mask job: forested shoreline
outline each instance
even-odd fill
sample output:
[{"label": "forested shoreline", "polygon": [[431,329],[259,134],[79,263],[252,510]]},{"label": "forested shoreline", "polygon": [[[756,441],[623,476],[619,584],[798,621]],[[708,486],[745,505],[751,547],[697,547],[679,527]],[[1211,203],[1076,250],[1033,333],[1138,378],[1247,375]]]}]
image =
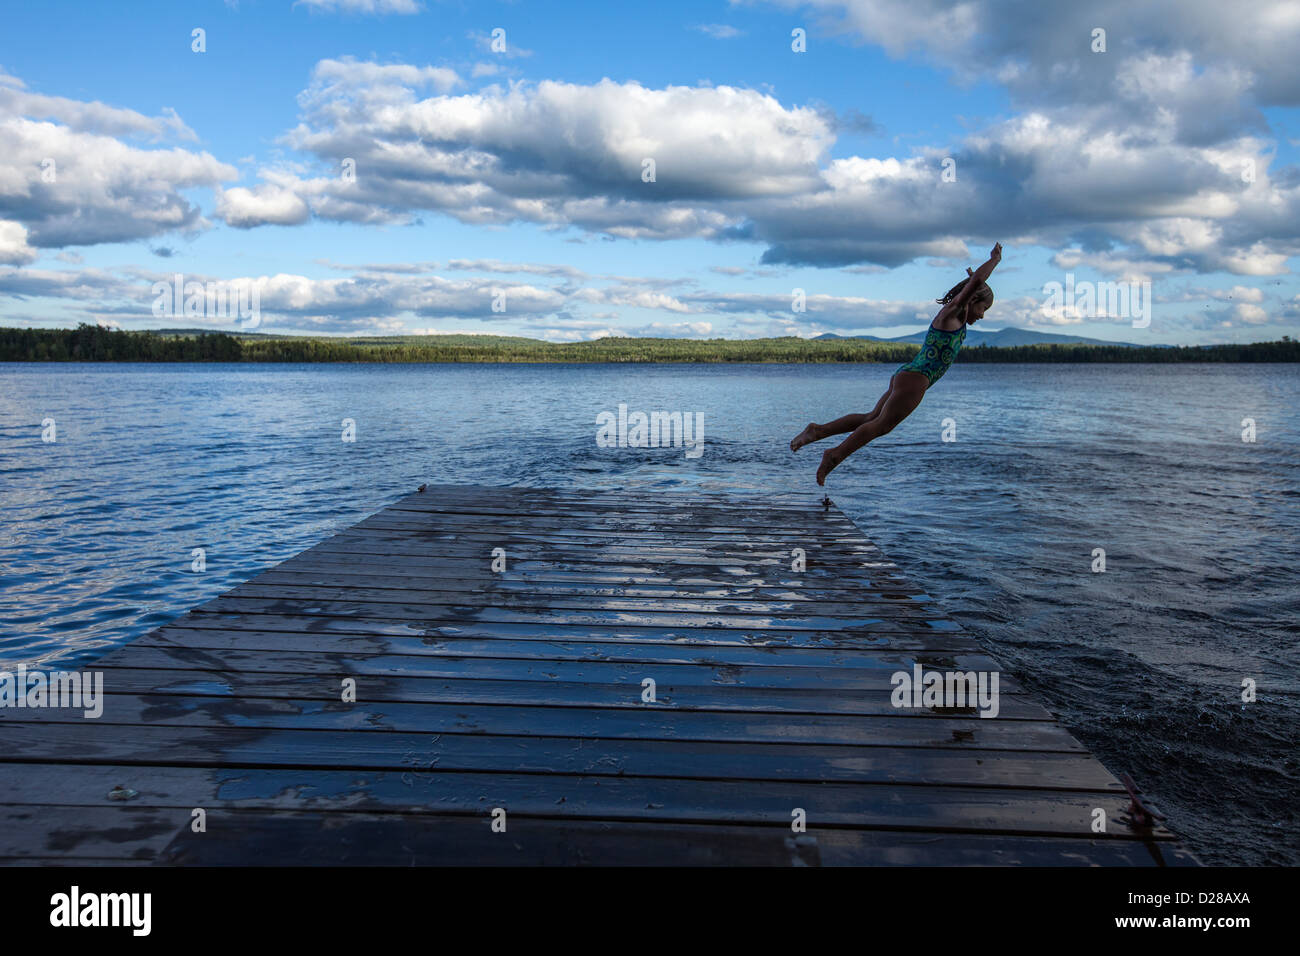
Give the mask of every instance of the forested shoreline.
[{"label": "forested shoreline", "polygon": [[[380,338],[317,338],[288,336],[122,331],[84,324],[75,329],[30,329],[0,328],[0,362],[258,362],[311,363],[785,363],[905,362],[917,352],[919,345],[846,339],[815,340],[790,337],[743,340],[609,337],[587,342],[557,343],[506,336],[447,335]],[[1300,343],[1284,337],[1281,341],[1214,346],[1138,347],[1115,345],[1034,345],[1010,347],[970,346],[961,351],[960,362],[1168,363],[1189,362],[1300,362]]]}]

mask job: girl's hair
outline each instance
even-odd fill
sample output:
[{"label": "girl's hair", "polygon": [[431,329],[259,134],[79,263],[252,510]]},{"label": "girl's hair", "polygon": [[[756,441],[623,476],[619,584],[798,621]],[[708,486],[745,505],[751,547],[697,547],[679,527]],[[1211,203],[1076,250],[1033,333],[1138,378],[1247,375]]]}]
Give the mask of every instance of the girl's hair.
[{"label": "girl's hair", "polygon": [[[994,300],[994,295],[990,286],[984,282],[980,282],[979,286],[967,300],[968,304],[978,300],[983,300],[987,303],[986,307],[991,306]],[[952,301],[971,279],[969,277],[957,283],[940,299],[935,300],[939,304],[944,305]]]}]

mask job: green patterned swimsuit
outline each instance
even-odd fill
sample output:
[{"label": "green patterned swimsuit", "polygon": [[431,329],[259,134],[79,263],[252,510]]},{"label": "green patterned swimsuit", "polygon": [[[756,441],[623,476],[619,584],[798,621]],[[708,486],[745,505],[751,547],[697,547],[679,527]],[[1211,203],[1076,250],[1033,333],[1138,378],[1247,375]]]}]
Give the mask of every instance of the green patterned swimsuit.
[{"label": "green patterned swimsuit", "polygon": [[931,326],[917,355],[909,362],[899,367],[895,373],[904,371],[915,372],[925,375],[929,385],[933,385],[948,369],[955,359],[966,336],[966,327],[955,332],[949,332]]}]

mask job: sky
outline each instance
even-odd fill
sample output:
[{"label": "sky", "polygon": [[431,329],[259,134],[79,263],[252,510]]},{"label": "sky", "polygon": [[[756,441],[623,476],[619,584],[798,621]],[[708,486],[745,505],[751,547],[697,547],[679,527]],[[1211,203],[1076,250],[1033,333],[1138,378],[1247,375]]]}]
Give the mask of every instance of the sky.
[{"label": "sky", "polygon": [[[1003,243],[984,329],[1019,328],[1136,343],[1203,344],[1300,338],[1300,58],[1300,3],[1269,0],[1096,0],[1071,4],[1025,0],[763,0],[624,3],[453,3],[434,0],[210,0],[113,3],[49,1],[7,5],[0,41],[0,326],[67,327],[90,321],[127,329],[174,327],[340,335],[486,333],[571,341],[614,335],[747,338],[774,335],[901,335],[926,327],[937,298]],[[240,315],[236,289],[258,306]]]}]

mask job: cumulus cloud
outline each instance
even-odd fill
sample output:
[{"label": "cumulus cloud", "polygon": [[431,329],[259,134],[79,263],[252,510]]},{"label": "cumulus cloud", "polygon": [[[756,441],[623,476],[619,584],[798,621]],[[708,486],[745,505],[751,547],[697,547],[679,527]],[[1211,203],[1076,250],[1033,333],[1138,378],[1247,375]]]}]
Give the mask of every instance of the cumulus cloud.
[{"label": "cumulus cloud", "polygon": [[[26,233],[23,244],[37,249],[145,239],[176,230],[194,230],[207,226],[199,208],[182,193],[192,187],[218,188],[222,181],[237,178],[235,169],[206,153],[179,148],[140,148],[119,137],[192,135],[173,113],[151,118],[133,111],[29,93],[18,79],[0,74],[0,220],[20,224]],[[10,226],[3,244],[9,261],[26,254],[15,250],[16,234]]]},{"label": "cumulus cloud", "polygon": [[[822,187],[818,164],[835,138],[825,117],[810,107],[785,108],[771,95],[728,87],[653,89],[606,79],[590,86],[549,81],[494,86],[473,94],[418,97],[413,77],[395,67],[332,60],[315,71],[310,87],[301,95],[302,121],[286,136],[289,144],[336,170],[346,159],[355,162],[354,181],[335,175],[301,178],[277,171],[277,184],[293,190],[319,218],[368,222],[410,222],[421,211],[439,211],[468,223],[528,222],[581,228],[627,238],[713,236],[741,221],[740,211],[726,209],[727,203],[744,199],[797,195]],[[258,224],[248,202],[231,209],[241,225]]]},{"label": "cumulus cloud", "polygon": [[599,305],[609,305],[631,308],[656,309],[679,313],[692,312],[692,308],[676,297],[661,291],[624,285],[605,288],[582,288],[573,293],[573,297],[579,301]]},{"label": "cumulus cloud", "polygon": [[293,225],[302,223],[310,219],[310,211],[305,201],[294,191],[276,183],[264,183],[254,188],[236,187],[218,192],[216,212],[228,225],[238,228],[249,228],[263,224]]},{"label": "cumulus cloud", "polygon": [[[282,273],[258,276],[221,277],[185,271],[181,280],[233,288],[241,286],[257,292],[264,326],[331,332],[402,332],[408,315],[424,319],[474,319],[489,323],[540,317],[556,313],[569,299],[564,291],[492,277],[453,279],[437,276],[358,274],[350,277],[318,278]],[[94,269],[64,270],[0,268],[0,294],[16,299],[45,298],[93,305],[93,311],[152,321],[155,282],[173,286],[175,273],[133,267],[114,272]],[[230,329],[232,320],[222,315],[174,316],[168,312],[170,322]]]},{"label": "cumulus cloud", "polygon": [[[307,215],[343,222],[407,224],[432,211],[474,224],[528,222],[628,239],[696,238],[763,244],[763,264],[895,267],[917,259],[968,259],[970,235],[1054,246],[1079,244],[1092,255],[1158,272],[1218,269],[1253,275],[1275,274],[1300,247],[1300,177],[1269,174],[1268,141],[1253,134],[1261,119],[1248,94],[1259,86],[1254,72],[1226,55],[1203,67],[1171,41],[1117,54],[1107,61],[1104,93],[1063,107],[1044,95],[1039,106],[968,133],[947,148],[923,148],[908,156],[828,158],[838,131],[872,123],[839,117],[822,106],[785,106],[769,94],[723,86],[647,88],[635,83],[514,83],[451,96],[458,79],[420,67],[331,60],[320,63],[300,100],[302,116],[285,140],[330,172],[312,177],[287,169],[264,170],[266,202],[253,190],[228,190],[218,213],[238,227],[301,221]],[[930,54],[968,54],[984,41],[962,8],[945,9],[952,28],[937,48],[932,21],[909,14],[892,27],[872,9],[851,6],[843,15],[866,38],[900,51],[915,42]],[[355,164],[355,181],[335,173],[348,160]]]},{"label": "cumulus cloud", "polygon": [[803,311],[795,312],[795,297],[791,294],[777,294],[722,292],[696,292],[682,295],[682,303],[693,311],[719,314],[762,315],[776,320],[807,325],[821,331],[834,329],[853,330],[903,325],[932,319],[937,307],[933,302],[886,300],[805,292],[802,303]]},{"label": "cumulus cloud", "polygon": [[1234,322],[1249,325],[1258,325],[1267,324],[1270,320],[1270,315],[1265,309],[1258,305],[1251,303],[1238,303],[1233,307],[1232,318]]},{"label": "cumulus cloud", "polygon": [[22,268],[0,268],[0,294],[22,300],[29,298],[47,298],[64,299],[82,302],[95,302],[136,297],[143,302],[144,294],[140,284],[99,269],[57,270]]},{"label": "cumulus cloud", "polygon": [[37,252],[27,244],[27,231],[21,223],[4,220],[0,220],[0,263],[12,265],[20,265],[33,261],[37,256]]},{"label": "cumulus cloud", "polygon": [[[1089,4],[1043,4],[1038,0],[965,0],[957,5],[947,0],[747,0],[809,12],[825,33],[879,46],[895,58],[915,53],[955,72],[962,81],[990,80],[1004,85],[1022,106],[1111,104],[1117,95],[1139,94],[1116,106],[1122,108],[1138,102],[1174,109],[1197,102],[1225,103],[1235,112],[1237,103],[1213,92],[1229,87],[1247,91],[1257,105],[1300,105],[1300,68],[1293,53],[1300,36],[1300,17],[1292,0],[1243,0],[1230,4],[1209,0],[1090,0]],[[1161,80],[1161,64],[1174,63],[1194,51],[1199,69]],[[1093,52],[1093,29],[1106,30],[1106,53]]]},{"label": "cumulus cloud", "polygon": [[[1177,271],[1177,267],[1169,262],[1137,258],[1106,252],[1085,252],[1077,246],[1056,253],[1048,260],[1052,266],[1065,272],[1083,269],[1092,269],[1121,281],[1138,282],[1152,280],[1153,276],[1166,276]],[[1055,281],[1064,281],[1062,277]]]},{"label": "cumulus cloud", "polygon": [[170,135],[192,140],[197,138],[194,132],[182,122],[174,110],[166,109],[160,117],[150,117],[129,109],[114,107],[96,101],[88,102],[30,92],[19,78],[0,72],[0,117],[21,116],[41,120],[53,120],[78,131],[109,136],[145,136],[155,139]]}]

